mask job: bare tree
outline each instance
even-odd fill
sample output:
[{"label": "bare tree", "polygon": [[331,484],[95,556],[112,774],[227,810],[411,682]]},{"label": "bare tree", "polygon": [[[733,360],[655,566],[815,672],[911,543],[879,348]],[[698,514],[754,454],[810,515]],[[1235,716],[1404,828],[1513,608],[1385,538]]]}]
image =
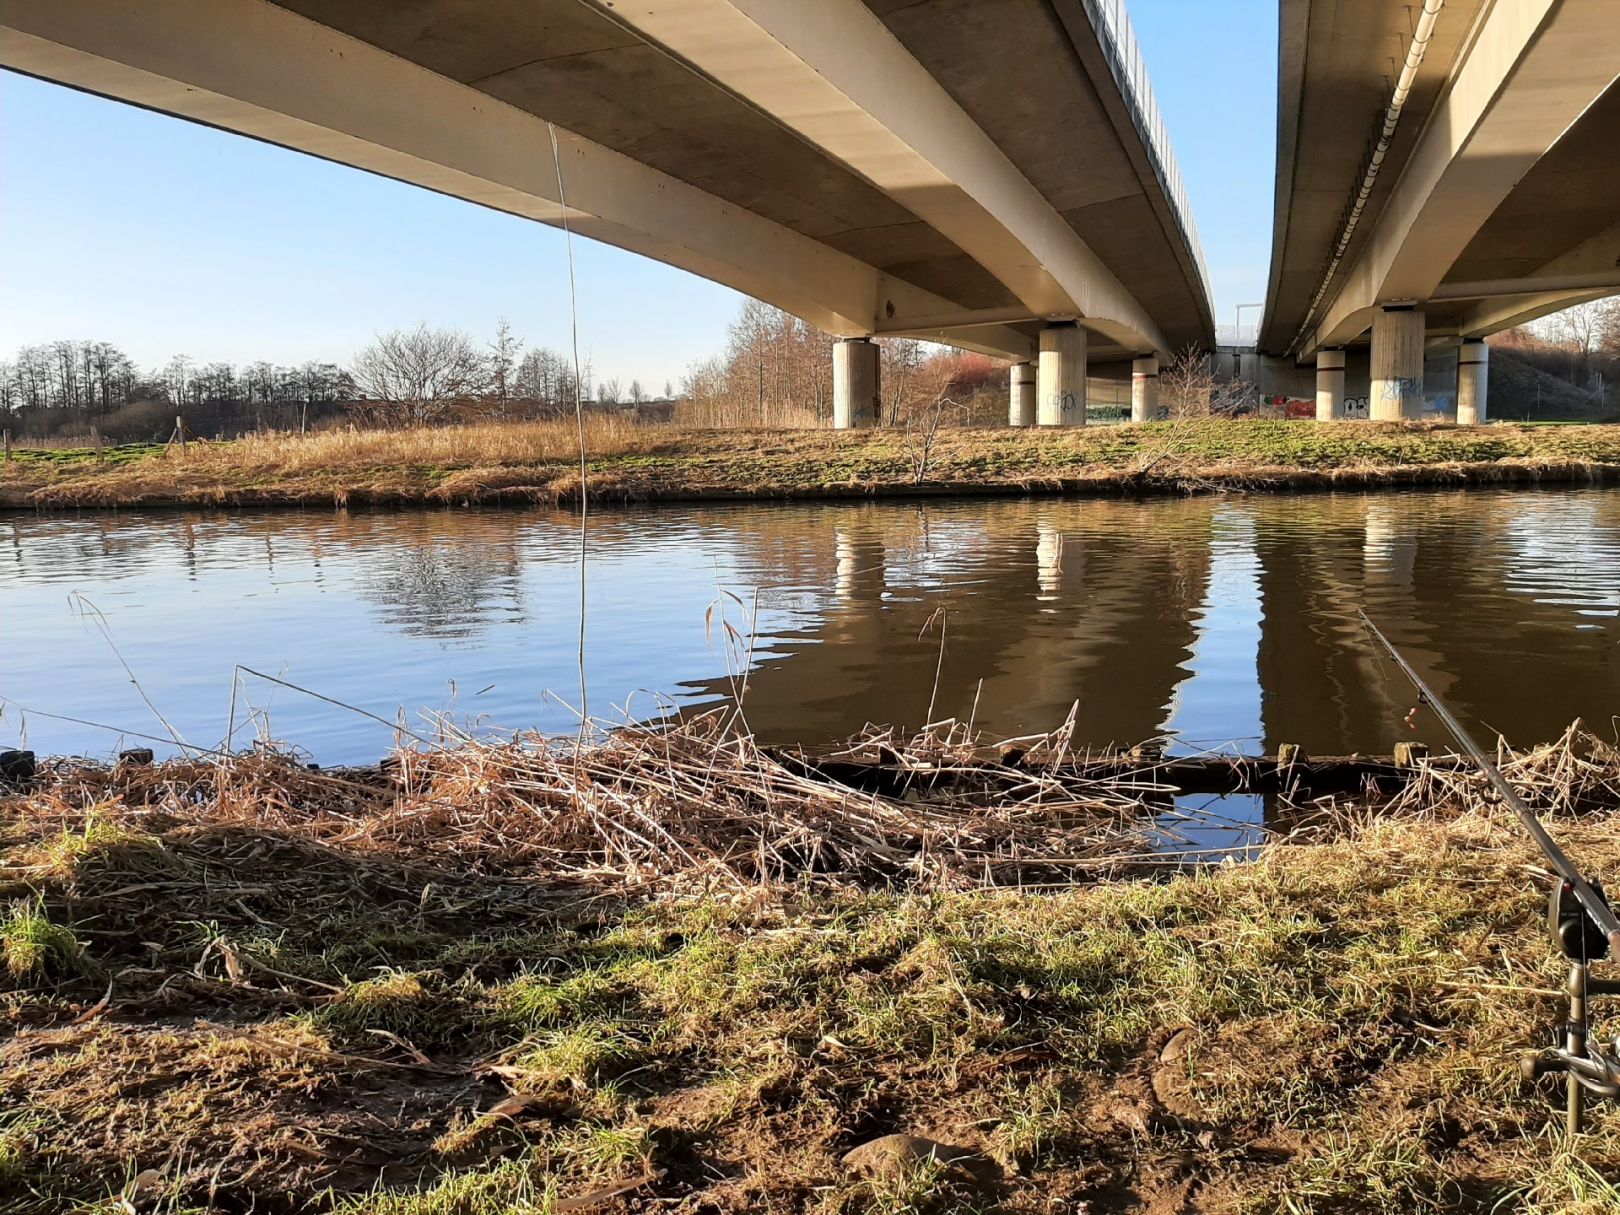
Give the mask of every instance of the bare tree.
[{"label": "bare tree", "polygon": [[1223,382],[1216,376],[1211,356],[1189,345],[1160,371],[1158,393],[1161,416],[1173,420],[1235,415],[1254,403],[1255,391],[1252,385],[1236,377]]},{"label": "bare tree", "polygon": [[632,379],[629,388],[629,399],[634,404],[641,404],[645,399],[645,393],[643,388],[639,379]]},{"label": "bare tree", "polygon": [[881,383],[886,417],[879,420],[891,425],[900,425],[908,412],[914,390],[913,378],[925,361],[924,344],[916,339],[897,338],[881,340]]},{"label": "bare tree", "polygon": [[720,356],[694,364],[684,378],[678,415],[684,422],[704,426],[815,426],[831,416],[831,337],[798,318],[756,300],[748,300],[729,329],[727,349]]},{"label": "bare tree", "polygon": [[903,429],[905,445],[915,484],[923,484],[931,467],[933,450],[940,431],[951,415],[963,413],[962,407],[949,396],[954,365],[950,359],[936,358],[916,365],[908,371],[908,390],[899,407],[898,425]]},{"label": "bare tree", "polygon": [[1620,300],[1608,298],[1576,305],[1545,317],[1529,327],[1544,340],[1565,350],[1570,358],[1570,378],[1583,383],[1592,381],[1593,356],[1598,350],[1608,348],[1611,342],[1620,342]]},{"label": "bare tree", "polygon": [[377,337],[356,355],[351,373],[361,397],[360,411],[381,424],[393,426],[426,425],[444,420],[459,406],[466,404],[486,386],[487,365],[466,334],[453,330],[429,330],[425,324],[409,331],[396,330]]},{"label": "bare tree", "polygon": [[1186,455],[1197,445],[1201,422],[1217,418],[1231,418],[1253,405],[1257,397],[1254,386],[1238,378],[1222,381],[1216,376],[1210,354],[1191,346],[1184,348],[1169,364],[1161,368],[1159,379],[1160,412],[1170,425],[1151,431],[1144,431],[1137,441],[1135,476],[1142,477],[1157,469],[1160,476],[1189,481],[1197,479],[1185,469]]},{"label": "bare tree", "polygon": [[509,321],[502,316],[498,321],[495,338],[489,345],[490,356],[488,361],[490,389],[498,413],[504,418],[510,415],[513,384],[518,357],[523,347],[523,342],[512,333]]}]

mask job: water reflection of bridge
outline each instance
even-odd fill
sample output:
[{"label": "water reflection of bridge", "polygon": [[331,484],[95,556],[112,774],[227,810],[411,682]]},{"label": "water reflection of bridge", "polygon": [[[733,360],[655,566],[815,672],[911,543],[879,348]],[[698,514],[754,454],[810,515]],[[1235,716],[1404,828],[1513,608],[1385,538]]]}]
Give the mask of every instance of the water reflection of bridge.
[{"label": "water reflection of bridge", "polygon": [[[1077,740],[1132,743],[1157,733],[1180,705],[1248,678],[1258,690],[1261,734],[1248,749],[1295,741],[1315,752],[1382,751],[1411,734],[1403,721],[1411,702],[1356,622],[1359,607],[1376,616],[1433,686],[1467,716],[1520,742],[1544,740],[1579,713],[1604,729],[1620,698],[1620,508],[1611,495],[1519,495],[1485,513],[1466,495],[1423,494],[1163,503],[1068,502],[980,504],[960,513],[938,508],[905,512],[900,526],[895,508],[830,511],[795,523],[815,530],[821,559],[815,575],[831,592],[814,624],[769,639],[772,652],[749,679],[750,724],[768,737],[829,740],[865,721],[922,724],[932,697],[937,717],[970,718],[1006,733],[1055,726],[1075,707]],[[1225,613],[1249,613],[1254,650],[1191,661],[1207,612],[1217,512],[1246,519],[1256,592],[1251,603],[1223,605]],[[942,607],[947,647],[940,663],[938,627],[918,636]],[[1418,737],[1442,745],[1432,722],[1420,719]],[[1253,734],[1235,716],[1225,738]],[[1223,720],[1218,702],[1203,720]],[[697,686],[723,695],[718,681]]]},{"label": "water reflection of bridge", "polygon": [[[865,721],[923,724],[932,700],[935,718],[978,719],[993,728],[1056,727],[1075,705],[1077,738],[1088,742],[1135,741],[1154,735],[1162,724],[1169,691],[1182,676],[1193,639],[1192,616],[1204,593],[1208,547],[1184,528],[1144,553],[1138,508],[1128,503],[1042,503],[1000,503],[970,511],[910,511],[906,526],[896,527],[893,508],[838,512],[820,522],[831,594],[815,625],[770,640],[780,657],[763,662],[750,679],[747,706],[750,723],[767,736],[831,740]],[[1207,527],[1207,512],[1194,510],[1186,523],[1195,534]]]}]

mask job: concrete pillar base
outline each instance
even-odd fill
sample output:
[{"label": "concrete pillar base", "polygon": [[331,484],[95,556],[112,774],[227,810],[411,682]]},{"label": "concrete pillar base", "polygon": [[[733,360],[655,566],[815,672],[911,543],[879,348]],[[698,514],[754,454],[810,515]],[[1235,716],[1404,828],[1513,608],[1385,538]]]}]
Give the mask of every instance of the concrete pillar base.
[{"label": "concrete pillar base", "polygon": [[1372,327],[1370,417],[1373,421],[1421,420],[1423,414],[1424,346],[1426,319],[1422,311],[1408,307],[1383,308],[1374,315]]},{"label": "concrete pillar base", "polygon": [[1487,397],[1489,348],[1484,340],[1463,341],[1458,355],[1457,406],[1457,424],[1462,425],[1481,425],[1487,421]]},{"label": "concrete pillar base", "polygon": [[1040,333],[1036,391],[1038,424],[1042,426],[1084,426],[1086,421],[1086,331],[1073,322],[1061,322],[1046,325]]},{"label": "concrete pillar base", "polygon": [[1316,421],[1323,422],[1342,419],[1345,384],[1345,352],[1341,350],[1321,350],[1316,357]]},{"label": "concrete pillar base", "polygon": [[1028,427],[1035,424],[1036,406],[1036,368],[1032,362],[1014,363],[1010,369],[1010,391],[1008,424],[1012,427]]},{"label": "concrete pillar base", "polygon": [[880,349],[870,338],[845,338],[833,343],[833,424],[835,429],[870,428],[878,424],[881,410]]},{"label": "concrete pillar base", "polygon": [[1146,356],[1133,360],[1132,373],[1131,420],[1138,423],[1154,420],[1158,417],[1158,388],[1159,362],[1157,356]]}]

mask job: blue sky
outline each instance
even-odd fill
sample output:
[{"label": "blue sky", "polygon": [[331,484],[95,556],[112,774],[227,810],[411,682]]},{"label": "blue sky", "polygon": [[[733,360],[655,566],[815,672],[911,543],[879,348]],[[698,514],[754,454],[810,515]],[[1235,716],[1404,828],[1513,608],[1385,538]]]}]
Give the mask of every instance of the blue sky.
[{"label": "blue sky", "polygon": [[[107,339],[154,368],[180,352],[199,360],[344,361],[377,331],[426,322],[488,336],[503,315],[529,343],[562,347],[567,342],[568,300],[563,237],[552,229],[301,155],[17,76],[0,72],[0,358],[23,344],[66,337]],[[1214,288],[1218,320],[1229,321],[1235,305],[1262,300],[1269,255],[1275,113],[1276,0],[1129,0],[1130,11],[1192,201]],[[640,257],[577,240],[581,342],[599,377],[639,378],[651,392],[721,346],[740,297],[728,289]]]}]

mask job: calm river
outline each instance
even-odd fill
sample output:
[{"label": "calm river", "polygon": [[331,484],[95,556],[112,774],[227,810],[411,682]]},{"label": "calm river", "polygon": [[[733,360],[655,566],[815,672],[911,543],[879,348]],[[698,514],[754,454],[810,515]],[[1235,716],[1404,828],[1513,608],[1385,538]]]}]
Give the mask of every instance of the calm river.
[{"label": "calm river", "polygon": [[[1003,736],[1056,727],[1074,710],[1081,743],[1133,743],[1168,731],[1190,747],[1235,747],[1252,753],[1295,741],[1317,754],[1389,750],[1414,698],[1355,622],[1363,606],[1465,719],[1524,743],[1550,738],[1578,715],[1607,737],[1620,710],[1620,489],[1121,501],[985,500],[916,503],[699,506],[597,512],[590,521],[586,684],[592,715],[647,717],[721,702],[747,669],[746,717],[766,740],[829,744],[871,723],[961,717]],[[579,542],[577,517],[549,510],[138,514],[0,518],[0,743],[51,753],[107,754],[170,725],[190,742],[216,746],[227,732],[237,663],[421,730],[438,713],[473,731],[570,728],[578,701]],[[391,743],[390,729],[332,705],[244,675],[234,701],[238,745],[260,735],[294,743],[324,764],[375,760]],[[131,736],[53,719],[48,713],[113,725]],[[1417,736],[1440,742],[1426,717]]]}]

